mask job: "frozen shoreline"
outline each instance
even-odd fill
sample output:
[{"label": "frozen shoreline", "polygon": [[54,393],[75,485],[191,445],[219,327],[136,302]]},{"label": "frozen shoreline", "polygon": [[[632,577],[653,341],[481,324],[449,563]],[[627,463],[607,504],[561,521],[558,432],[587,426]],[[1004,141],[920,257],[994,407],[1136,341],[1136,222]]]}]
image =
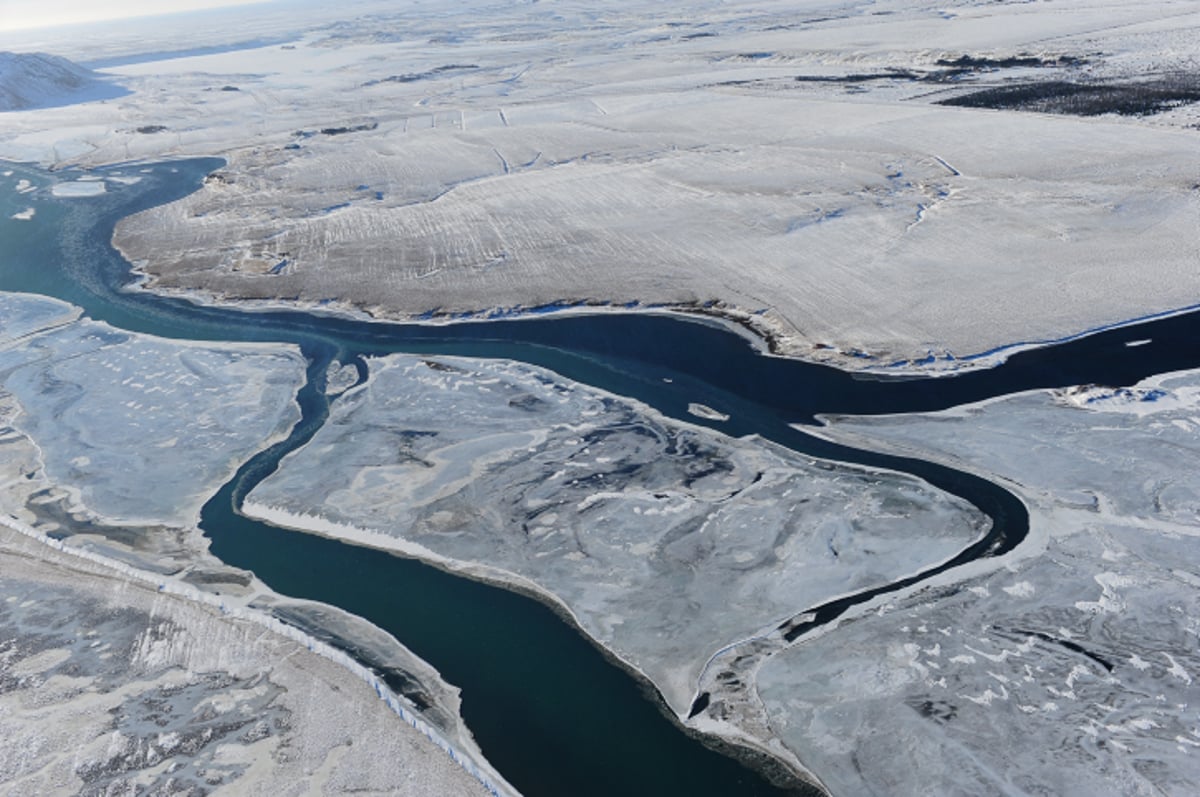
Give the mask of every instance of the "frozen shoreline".
[{"label": "frozen shoreline", "polygon": [[871,19],[872,45],[856,41],[864,24],[853,7],[834,9],[829,19],[797,26],[786,5],[742,17],[746,7],[698,8],[705,36],[691,37],[667,12],[635,7],[616,20],[583,20],[567,37],[562,24],[489,9],[485,29],[503,28],[524,42],[517,53],[472,27],[451,47],[437,37],[444,20],[419,13],[397,31],[379,26],[298,27],[295,44],[113,67],[134,92],[119,108],[96,104],[18,114],[0,153],[59,166],[150,161],[168,156],[217,154],[229,161],[195,196],[121,223],[116,244],[154,275],[159,290],[185,289],[250,300],[284,297],[311,307],[331,296],[374,316],[411,321],[438,307],[456,317],[576,301],[689,307],[720,301],[737,324],[748,320],[777,353],[869,372],[912,374],[984,368],[1018,345],[1061,339],[1196,303],[1200,290],[1194,267],[1195,190],[1188,179],[1196,104],[1149,116],[1072,116],[948,107],[936,101],[989,85],[1089,79],[1129,81],[1194,57],[1194,18],[1172,17],[1179,30],[1162,29],[1160,4],[1119,9],[1122,20],[1147,29],[1136,38],[1107,23],[1117,7],[1071,2],[1069,15],[1015,6],[962,6],[949,16],[917,3],[898,3],[887,18]]},{"label": "frozen shoreline", "polygon": [[962,355],[943,353],[912,360],[884,362],[861,352],[798,345],[792,337],[783,332],[781,323],[769,317],[733,308],[695,304],[670,306],[639,302],[634,306],[618,305],[600,300],[580,299],[555,304],[550,308],[489,308],[431,317],[432,309],[411,314],[391,312],[373,314],[342,302],[224,297],[202,290],[158,288],[146,284],[146,273],[135,263],[130,269],[136,280],[126,288],[155,295],[185,300],[200,306],[225,308],[247,312],[292,311],[369,323],[414,325],[434,327],[495,321],[543,320],[582,315],[657,315],[717,326],[745,339],[760,355],[834,367],[847,372],[886,378],[907,378],[948,377],[1001,366],[1009,357],[1023,352],[1047,348],[1115,330],[1200,311],[1200,303],[1181,306],[1092,327],[1057,338],[1041,340],[1019,340],[984,351]]}]

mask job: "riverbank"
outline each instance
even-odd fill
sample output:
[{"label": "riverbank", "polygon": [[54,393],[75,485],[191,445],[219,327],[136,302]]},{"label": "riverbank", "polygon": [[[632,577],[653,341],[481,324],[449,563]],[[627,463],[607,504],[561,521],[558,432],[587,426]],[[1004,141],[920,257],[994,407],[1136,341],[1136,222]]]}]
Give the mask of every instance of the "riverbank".
[{"label": "riverbank", "polygon": [[793,755],[731,728],[698,727],[665,701],[659,688],[646,672],[588,632],[570,606],[559,596],[523,576],[478,562],[467,562],[442,556],[423,546],[398,540],[389,535],[330,521],[319,516],[300,514],[246,500],[240,511],[248,517],[282,528],[373,548],[399,556],[411,558],[453,574],[505,589],[537,601],[552,611],[607,659],[637,682],[648,700],[658,707],[680,730],[713,749],[741,761],[782,788],[808,794],[827,791],[821,781]]},{"label": "riverbank", "polygon": [[[952,376],[999,367],[1014,355],[1056,346],[1107,332],[1200,311],[1200,304],[1189,304],[1122,319],[1070,332],[1062,337],[1033,340],[1015,340],[986,350],[958,355],[926,351],[923,356],[912,359],[889,359],[854,348],[844,350],[828,344],[811,345],[798,339],[795,329],[772,313],[749,312],[714,301],[702,303],[646,304],[636,301],[618,305],[602,299],[563,300],[539,307],[486,307],[454,313],[430,308],[409,314],[379,309],[368,311],[340,301],[324,300],[317,302],[300,299],[248,299],[213,294],[202,290],[157,287],[138,263],[132,260],[133,288],[206,306],[250,312],[297,310],[319,316],[388,324],[436,327],[493,321],[514,321],[594,315],[656,315],[673,316],[713,325],[742,337],[759,353],[869,376],[903,379]],[[131,256],[114,241],[114,245],[128,261]]]},{"label": "riverbank", "polygon": [[[24,716],[35,704],[38,720],[5,723],[10,752],[0,767],[0,781],[23,792],[52,793],[152,782],[232,787],[245,794],[274,794],[289,787],[339,791],[364,789],[399,794],[513,794],[496,775],[447,743],[371,673],[342,653],[260,612],[233,606],[212,594],[50,538],[9,517],[0,517],[0,559],[6,562],[0,588],[8,598],[0,614],[8,651],[3,669],[13,682],[3,698],[10,711]],[[165,710],[158,715],[137,707],[138,700]],[[78,639],[62,634],[79,623]],[[65,759],[46,748],[74,751]]]},{"label": "riverbank", "polygon": [[[549,626],[528,609],[534,602],[486,590],[477,599],[499,608],[495,627],[505,629],[505,638],[520,630],[529,639],[527,656],[499,687],[481,695],[474,687],[496,683],[496,662],[462,668],[465,656],[476,657],[478,631],[455,643],[457,649],[438,658],[438,669],[455,666],[453,683],[472,686],[470,728],[500,725],[501,739],[491,734],[487,749],[502,748],[506,769],[514,758],[529,761],[536,793],[560,793],[564,788],[582,789],[576,772],[620,759],[629,769],[612,770],[611,783],[648,789],[667,776],[672,783],[688,782],[693,793],[737,791],[747,794],[777,794],[757,774],[720,755],[710,753],[668,724],[622,672],[604,663],[585,639],[555,619]],[[104,245],[106,233],[123,208],[187,189],[188,179],[181,173],[198,168],[195,162],[144,168],[138,184],[123,184],[93,198],[47,199],[34,222],[44,225],[59,224],[60,235],[40,235],[37,228],[16,227],[31,234],[15,241],[26,248],[13,249],[5,280],[26,288],[58,292],[86,303],[88,316],[117,320],[139,331],[90,337],[115,345],[122,336],[143,334],[222,341],[232,336],[239,339],[297,343],[314,359],[298,396],[293,382],[279,403],[295,408],[297,399],[304,417],[288,436],[303,440],[304,430],[323,423],[321,378],[327,371],[326,358],[359,344],[391,351],[406,339],[402,330],[375,324],[348,324],[330,319],[323,323],[301,313],[241,313],[118,291],[129,266]],[[250,600],[250,570],[281,593],[344,606],[407,642],[412,621],[432,592],[422,588],[397,604],[392,557],[375,554],[356,564],[380,571],[366,582],[383,594],[365,604],[342,603],[343,567],[297,576],[289,569],[356,557],[352,551],[321,552],[306,560],[296,552],[305,544],[293,538],[272,549],[262,524],[235,524],[232,492],[270,451],[255,445],[252,460],[204,506],[202,525],[210,539],[197,540],[185,534],[180,540],[187,550],[168,550],[171,561],[156,567],[182,571],[184,579],[205,589]],[[107,550],[117,550],[127,557],[144,560],[176,540],[172,529],[158,528],[111,530],[90,520],[80,506],[68,506],[64,512],[40,502],[36,508],[65,535],[86,534]],[[525,694],[530,672],[541,671],[534,703],[553,693],[556,706],[573,705],[572,716],[591,718],[578,729],[579,743],[554,755],[554,765],[549,767],[543,749],[568,735],[557,725],[558,711],[548,727],[533,728],[531,735],[515,734],[507,719],[518,712],[528,720],[528,709],[506,705],[511,693]],[[301,624],[357,652],[358,639],[328,627],[328,616],[311,610]],[[110,400],[134,413],[149,406],[94,390],[81,382],[82,406],[95,406],[100,413]],[[95,475],[108,490],[124,478],[137,479],[143,491],[154,477],[135,468]],[[461,616],[453,613],[427,622],[437,643],[443,643],[461,623]],[[476,592],[457,579],[445,578],[438,589],[450,603]],[[150,378],[114,380],[124,389],[157,393],[157,385]],[[587,683],[554,692],[548,680],[585,674]],[[410,695],[411,673],[421,678],[422,667],[408,667],[409,673],[400,672],[400,690]],[[457,701],[434,707],[448,710],[455,732],[469,736],[457,722]],[[26,295],[20,301],[55,310],[62,302]],[[294,609],[272,604],[260,608],[278,617],[294,617]],[[48,264],[36,272],[16,267],[29,261]],[[269,368],[253,376],[269,381],[279,376]],[[33,169],[21,171],[42,184],[46,176]],[[211,561],[204,549],[211,543],[211,552],[233,568]],[[366,660],[390,667],[394,661],[367,656]],[[161,429],[151,439],[171,438],[170,429]],[[404,578],[425,579],[419,567]],[[663,760],[686,762],[663,769]],[[185,402],[171,405],[179,411],[193,405]],[[311,595],[332,584],[334,592]],[[31,407],[44,406],[30,393]],[[103,363],[92,356],[86,362],[98,367]],[[199,549],[200,563],[187,559]],[[55,459],[72,456],[55,449]],[[641,740],[631,749],[625,738]],[[189,342],[182,347],[188,351],[199,348]],[[591,784],[604,792],[604,781]],[[581,694],[599,689],[595,698]],[[124,551],[126,543],[139,550]],[[105,386],[115,381],[106,374]],[[245,547],[258,548],[251,556]],[[115,438],[127,443],[127,434]],[[480,614],[477,604],[469,612]],[[18,219],[13,225],[31,224]]]},{"label": "riverbank", "polygon": [[[815,409],[807,403],[815,396],[819,403],[833,400],[835,407],[876,403],[876,411],[883,407],[912,407],[912,398],[907,396],[910,388],[923,390],[930,385],[923,385],[920,380],[901,382],[873,382],[853,379],[849,376],[811,368],[799,369],[799,364],[754,356],[737,338],[730,350],[735,356],[733,361],[746,371],[741,376],[752,374],[756,376],[743,378],[737,374],[725,374],[720,384],[729,389],[719,400],[713,399],[702,385],[693,383],[671,367],[679,360],[679,367],[687,371],[694,363],[685,356],[689,353],[685,347],[674,346],[666,340],[666,349],[672,356],[661,360],[662,352],[651,348],[647,339],[653,336],[655,344],[663,343],[662,336],[679,334],[683,338],[695,340],[703,337],[704,343],[699,361],[703,364],[713,360],[715,350],[723,352],[730,336],[717,334],[714,330],[667,322],[655,326],[658,334],[651,336],[639,331],[634,337],[639,338],[636,352],[613,351],[609,343],[612,333],[618,333],[618,338],[630,336],[632,330],[640,330],[649,319],[633,316],[615,324],[600,323],[602,319],[558,319],[544,325],[545,331],[570,327],[575,328],[563,344],[569,350],[575,334],[583,336],[578,339],[583,347],[577,362],[567,357],[560,362],[576,369],[581,362],[587,364],[580,381],[594,380],[609,386],[615,375],[630,382],[617,382],[607,399],[612,400],[612,393],[619,394],[629,392],[656,406],[673,406],[676,413],[685,414],[692,399],[700,398],[709,406],[731,409],[730,420],[722,423],[733,429],[761,430],[789,443],[796,442],[774,426],[781,421],[778,410],[789,410],[782,417],[795,417]],[[361,346],[365,350],[376,351],[406,348],[408,339],[406,329],[377,324],[351,324],[330,318],[319,324],[300,313],[261,313],[241,314],[231,311],[202,310],[191,305],[151,299],[140,294],[133,296],[113,294],[120,300],[138,308],[139,315],[133,317],[140,324],[151,317],[163,324],[162,310],[167,311],[166,317],[171,334],[189,336],[188,322],[195,320],[204,324],[200,328],[208,335],[210,327],[228,331],[236,327],[242,333],[269,340],[289,339],[296,330],[303,330],[304,335],[324,334],[329,338],[323,349],[327,356],[343,347]],[[1186,323],[1188,316],[1160,321],[1139,330],[1122,334],[1100,333],[1091,338],[1065,345],[1060,353],[1048,349],[1043,357],[1033,357],[1042,363],[1034,369],[1037,379],[1056,378],[1057,373],[1093,374],[1082,381],[1108,381],[1110,374],[1117,374],[1113,378],[1120,380],[1127,365],[1149,370],[1158,367],[1161,357],[1189,357],[1188,340],[1195,340]],[[299,572],[288,574],[294,579],[293,584],[304,589],[314,585],[319,586],[330,575],[352,574],[350,586],[357,591],[363,582],[381,585],[382,591],[359,603],[369,611],[377,598],[383,598],[396,589],[396,577],[390,568],[381,569],[377,575],[359,576],[358,566],[391,558],[378,555],[361,557],[348,546],[338,546],[337,556],[345,555],[354,566],[331,565],[336,560],[329,547],[315,548],[302,555],[300,551],[309,549],[308,542],[313,536],[291,534],[290,538],[267,534],[261,527],[228,529],[212,526],[214,536],[218,531],[222,536],[220,543],[223,547],[231,541],[242,540],[252,544],[255,536],[263,536],[261,555],[253,560],[240,558],[241,550],[226,561],[244,562],[253,561],[252,570],[267,573],[277,564],[285,570],[299,565]],[[536,358],[545,353],[545,347],[538,344],[537,336],[529,335],[533,340],[509,347],[500,345],[496,338],[502,328],[521,341],[534,322],[507,324],[489,322],[473,326],[445,327],[444,339],[433,344],[422,338],[424,347],[448,346],[461,353],[458,343],[476,341],[469,345],[480,347],[469,349],[477,354],[484,349],[504,351],[508,357],[517,351]],[[1023,370],[1025,361],[1039,352],[1027,352],[993,374],[981,374],[992,380],[979,385],[967,375],[951,380],[924,380],[937,383],[934,392],[915,394],[919,401],[932,401],[934,406],[960,402],[956,397],[960,387],[965,389],[964,395],[1013,391],[1013,385],[1023,384],[1028,370]],[[448,396],[454,399],[455,414],[460,412],[464,388],[469,386],[468,367],[461,361],[432,354],[415,357],[412,366],[430,371],[425,377],[433,380],[432,387],[441,380]],[[579,418],[570,416],[566,430],[576,427],[571,443],[578,451],[569,457],[550,456],[548,462],[572,461],[583,455],[592,466],[605,465],[603,474],[606,479],[610,466],[620,472],[622,459],[603,449],[609,435],[601,435],[594,439],[583,440],[582,436],[590,432],[579,426],[581,418],[594,418],[594,414],[586,414],[581,407]],[[554,380],[533,380],[532,385],[524,385],[528,380],[523,378],[514,383],[515,392],[503,391],[509,400],[499,402],[505,412],[520,417],[530,409],[538,407],[538,392],[549,390],[552,401],[541,401],[551,407],[561,404],[553,387]],[[380,430],[393,430],[406,442],[398,451],[413,462],[425,456],[424,452],[412,446],[413,441],[430,440],[420,434],[406,436],[405,431],[421,431],[399,422],[375,425]],[[513,423],[507,420],[500,424],[499,436],[466,434],[472,446],[490,440],[504,441],[507,434],[518,453],[529,446]],[[447,415],[450,404],[404,401],[401,392],[386,389],[383,395],[399,399],[403,408],[423,406],[444,424],[448,417],[458,417],[453,413]],[[577,508],[583,511],[602,506],[606,499],[604,486],[598,483],[585,486],[586,495],[580,495]],[[678,440],[673,448],[685,466],[702,466],[712,458],[690,445],[680,445]],[[320,407],[310,402],[313,391],[320,392],[310,380],[304,391],[308,398],[301,402],[312,421],[330,430],[336,425],[325,422],[319,413]],[[116,285],[124,273],[124,264],[115,263],[110,270],[104,258],[113,258],[112,253],[100,252],[86,259],[89,264],[113,273]],[[476,468],[450,474],[452,479],[439,481],[435,494],[444,486],[467,478],[468,482],[482,478],[485,474]],[[354,388],[342,394],[334,403],[334,411],[339,407],[351,408],[353,402],[362,400],[362,388],[370,385],[369,381],[355,393]],[[571,495],[569,485],[547,484],[545,478],[533,478],[527,481],[536,488],[544,486],[553,494]],[[719,492],[723,476],[729,473],[719,469],[699,478],[708,480],[704,488]],[[465,461],[491,461],[492,454],[465,448],[461,450]],[[333,507],[366,509],[374,505],[373,501],[351,500],[333,503]],[[496,650],[502,649],[504,639],[510,632],[510,626],[504,622],[494,622],[495,626],[504,630],[500,637],[488,643]],[[477,629],[471,629],[466,647],[466,656],[476,656],[478,651]],[[496,373],[483,380],[489,390],[479,392],[497,399],[504,397],[499,393],[492,392],[499,383],[495,381]],[[843,623],[828,633],[839,633],[864,621],[865,615],[855,614],[852,622]],[[759,378],[757,369],[765,363],[771,367],[770,373],[784,378]],[[487,660],[488,676],[492,677],[504,656]],[[325,470],[322,487],[337,487],[329,481],[329,474],[342,473],[342,468]],[[686,484],[688,479],[675,476],[663,476],[666,485]],[[707,706],[691,706],[689,713],[711,711],[717,707],[711,699]],[[412,379],[402,381],[410,390],[421,383],[420,374],[409,374]],[[751,526],[755,528],[777,528],[779,523],[755,521]],[[399,615],[405,615],[408,607],[402,602],[399,606],[384,606],[384,612],[400,609]],[[768,725],[787,724],[787,717],[768,717]],[[674,505],[670,500],[657,498],[647,489],[648,497],[666,503],[658,509],[666,509]],[[305,563],[319,562],[323,565],[315,577]],[[643,451],[638,456],[648,462],[657,462],[660,458]],[[523,682],[528,680],[527,663],[523,662],[518,678]],[[855,548],[837,544],[837,556],[841,556]],[[78,224],[71,228],[77,234],[85,234],[90,227]],[[487,602],[499,602],[503,597],[497,594],[480,598]],[[647,360],[625,359],[633,352],[647,355]],[[229,503],[228,496],[218,496],[209,505]],[[34,221],[51,219],[52,213],[39,212]],[[918,470],[922,467],[920,462],[910,460],[905,467]],[[906,590],[900,595],[906,601],[910,595],[921,594],[916,590]],[[959,575],[969,576],[977,565],[968,565]],[[795,650],[811,647],[806,644],[791,647],[785,654],[793,655]],[[321,374],[326,372],[326,363],[322,361],[314,365]],[[434,628],[434,636],[446,636],[445,627]],[[102,200],[64,199],[60,202],[98,202]],[[929,476],[935,483],[948,475],[943,468],[943,474]],[[61,240],[42,236],[30,240],[38,242]],[[793,378],[797,385],[806,385],[806,390],[794,390],[790,382]],[[885,517],[895,513],[871,511],[869,515]],[[708,612],[692,612],[686,616],[707,617]],[[791,627],[790,621],[781,631],[786,639]],[[510,364],[504,367],[515,373],[522,367]],[[468,591],[464,584],[454,584],[452,589]],[[465,614],[478,613],[477,605],[472,605]],[[390,449],[394,456],[399,449],[393,440]],[[607,365],[610,359],[620,367],[611,370]],[[277,553],[286,549],[290,556],[280,558]],[[1059,370],[1044,371],[1048,365],[1056,365]],[[619,427],[632,428],[637,424],[620,423]],[[660,432],[650,436],[660,440],[665,439]],[[702,554],[704,549],[702,544],[692,550]],[[513,736],[509,728],[501,730],[506,736]],[[1057,353],[1060,363],[1046,362],[1047,357],[1053,362]],[[26,225],[34,222],[14,221],[13,224]],[[710,379],[707,371],[700,371],[696,373]],[[480,367],[480,360],[474,359],[472,367]],[[632,446],[631,451],[641,451],[644,447]],[[1024,588],[1017,585],[1008,585],[1021,592]],[[689,423],[689,428],[698,429],[698,423]],[[456,534],[447,534],[444,538],[453,540]],[[536,655],[539,650],[535,643],[531,648]],[[454,338],[457,332],[464,333],[461,339]],[[599,356],[589,353],[598,351],[607,353]],[[699,541],[704,537],[693,534],[692,538]],[[1003,493],[1002,489],[993,487],[991,491]],[[672,379],[663,379],[664,374],[672,374]],[[765,394],[760,391],[763,387],[771,388]],[[298,444],[308,438],[296,437]],[[359,605],[355,605],[354,612],[362,611]],[[871,606],[886,605],[885,600]],[[98,219],[111,218],[101,213]],[[802,443],[794,447],[808,449]],[[594,689],[594,683],[582,688]],[[544,760],[535,762],[544,768]],[[459,390],[449,389],[457,383]],[[453,464],[453,458],[442,463]],[[121,197],[113,196],[112,201],[118,201]],[[749,469],[751,474],[762,469]],[[80,250],[72,248],[77,257]],[[791,374],[793,364],[798,370]],[[473,728],[476,722],[471,718],[470,722]],[[744,398],[737,395],[745,390]],[[167,188],[165,182],[158,190]],[[726,485],[726,489],[733,489],[733,485]],[[598,341],[603,345],[592,347]],[[439,473],[436,467],[430,473]],[[840,544],[841,538],[832,538]],[[1108,348],[1114,346],[1116,354]],[[534,537],[545,536],[539,532]],[[964,489],[959,483],[956,489]],[[1152,327],[1156,332],[1146,331]]]},{"label": "riverbank", "polygon": [[[238,466],[285,438],[302,413],[295,396],[305,382],[304,361],[294,346],[244,342],[206,344],[128,332],[88,318],[79,309],[51,297],[4,292],[0,294],[0,443],[0,524],[34,542],[5,537],[0,557],[21,560],[5,568],[4,587],[40,596],[11,607],[2,671],[16,673],[23,687],[11,698],[19,708],[29,704],[28,689],[53,691],[55,707],[15,725],[7,737],[31,740],[32,752],[0,761],[0,782],[35,793],[72,793],[97,783],[118,786],[134,776],[153,779],[169,764],[176,782],[232,783],[251,794],[309,779],[309,786],[421,793],[421,783],[378,771],[373,758],[406,760],[409,772],[452,789],[454,761],[486,787],[514,793],[488,766],[460,722],[457,693],[393,639],[328,609],[320,631],[350,648],[365,647],[383,672],[405,674],[411,684],[402,698],[346,653],[278,620],[313,610],[278,595],[248,573],[215,560],[196,524],[209,495],[232,477]],[[129,717],[141,713],[120,705],[127,695],[162,688],[238,707],[236,714],[189,722],[190,707],[173,706],[179,723],[157,723],[157,742],[136,724],[123,727],[107,753],[93,750],[111,727],[92,716],[98,703]],[[321,724],[322,703],[347,675],[362,679],[364,692],[385,703],[398,728],[372,713],[365,694],[349,695]],[[345,752],[354,713],[383,739]],[[88,651],[101,645],[122,650],[134,645],[130,660],[116,670]],[[39,747],[53,732],[70,736],[62,748],[81,751],[72,764]],[[92,645],[52,637],[55,627],[83,622],[79,637]],[[305,750],[305,767],[324,761],[324,771],[287,765],[286,748]],[[20,661],[26,655],[53,659],[43,671]],[[424,751],[401,724],[432,744]],[[447,753],[442,761],[429,759],[439,745]],[[291,663],[272,668],[277,656]],[[52,781],[36,780],[52,770]]]}]

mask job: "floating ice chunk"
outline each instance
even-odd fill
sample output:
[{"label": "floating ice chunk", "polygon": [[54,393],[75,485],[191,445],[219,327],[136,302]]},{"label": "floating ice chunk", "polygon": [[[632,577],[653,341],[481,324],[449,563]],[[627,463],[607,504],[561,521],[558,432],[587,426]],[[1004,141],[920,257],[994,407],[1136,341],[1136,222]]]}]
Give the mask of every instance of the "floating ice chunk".
[{"label": "floating ice chunk", "polygon": [[76,181],[57,183],[51,187],[51,192],[55,197],[64,198],[81,198],[98,196],[106,193],[105,182],[97,180],[81,180]]},{"label": "floating ice chunk", "polygon": [[1075,605],[1078,610],[1092,613],[1111,613],[1123,611],[1126,605],[1117,591],[1118,588],[1130,586],[1137,583],[1135,579],[1110,572],[1096,574],[1093,579],[1102,587],[1102,594],[1098,601],[1078,601]]},{"label": "floating ice chunk", "polygon": [[715,421],[725,421],[729,420],[730,416],[703,404],[693,402],[688,404],[688,412],[697,417]]},{"label": "floating ice chunk", "polygon": [[35,214],[35,210],[33,207],[29,207],[24,210],[13,214],[11,218],[15,220],[27,221],[32,219]]}]

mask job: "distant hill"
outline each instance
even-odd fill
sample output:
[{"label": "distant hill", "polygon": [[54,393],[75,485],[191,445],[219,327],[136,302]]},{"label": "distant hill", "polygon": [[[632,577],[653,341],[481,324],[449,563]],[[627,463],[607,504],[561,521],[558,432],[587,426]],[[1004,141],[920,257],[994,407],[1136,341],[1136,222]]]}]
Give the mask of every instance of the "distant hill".
[{"label": "distant hill", "polygon": [[112,98],[128,93],[123,89],[111,83],[93,71],[61,57],[43,53],[22,53],[0,52],[0,111],[24,110],[67,105],[80,102]]}]

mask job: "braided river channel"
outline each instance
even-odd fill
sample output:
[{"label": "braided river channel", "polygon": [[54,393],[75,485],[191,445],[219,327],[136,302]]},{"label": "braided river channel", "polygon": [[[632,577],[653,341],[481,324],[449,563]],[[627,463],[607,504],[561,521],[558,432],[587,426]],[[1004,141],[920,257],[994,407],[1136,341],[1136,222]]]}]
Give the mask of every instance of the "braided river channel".
[{"label": "braided river channel", "polygon": [[[986,479],[929,462],[871,453],[826,442],[798,430],[818,413],[880,414],[936,410],[1023,390],[1091,383],[1125,386],[1145,376],[1200,365],[1200,318],[1191,311],[1015,353],[999,366],[935,378],[867,378],[833,368],[760,354],[746,338],[716,324],[678,315],[610,312],[426,325],[371,322],[304,311],[209,306],[131,289],[130,265],[110,245],[115,222],[132,213],[183,197],[223,163],[215,158],[121,167],[141,179],[135,184],[110,183],[106,194],[58,199],[43,187],[66,176],[19,164],[4,167],[42,189],[0,195],[0,290],[49,295],[82,307],[88,316],[128,331],[196,341],[267,341],[297,344],[309,361],[309,380],[298,396],[303,414],[289,438],[254,457],[203,508],[201,526],[216,557],[252,572],[282,595],[334,604],[387,630],[462,690],[462,716],[489,760],[524,795],[769,795],[801,792],[771,783],[744,763],[711,749],[667,718],[653,690],[613,663],[565,621],[533,599],[379,551],[271,526],[239,515],[241,500],[286,454],[307,442],[329,415],[323,377],[331,361],[360,362],[363,356],[400,352],[505,358],[548,368],[572,380],[640,400],[670,417],[712,426],[729,435],[756,434],[804,454],[908,472],[975,504],[993,520],[989,534],[952,559],[913,576],[816,607],[798,606],[787,636],[793,640],[858,604],[977,559],[1011,551],[1028,533],[1028,515],[1017,497]],[[704,403],[731,415],[723,424],[696,418],[686,412],[690,402]],[[22,222],[10,218],[31,205],[35,216]]]}]

